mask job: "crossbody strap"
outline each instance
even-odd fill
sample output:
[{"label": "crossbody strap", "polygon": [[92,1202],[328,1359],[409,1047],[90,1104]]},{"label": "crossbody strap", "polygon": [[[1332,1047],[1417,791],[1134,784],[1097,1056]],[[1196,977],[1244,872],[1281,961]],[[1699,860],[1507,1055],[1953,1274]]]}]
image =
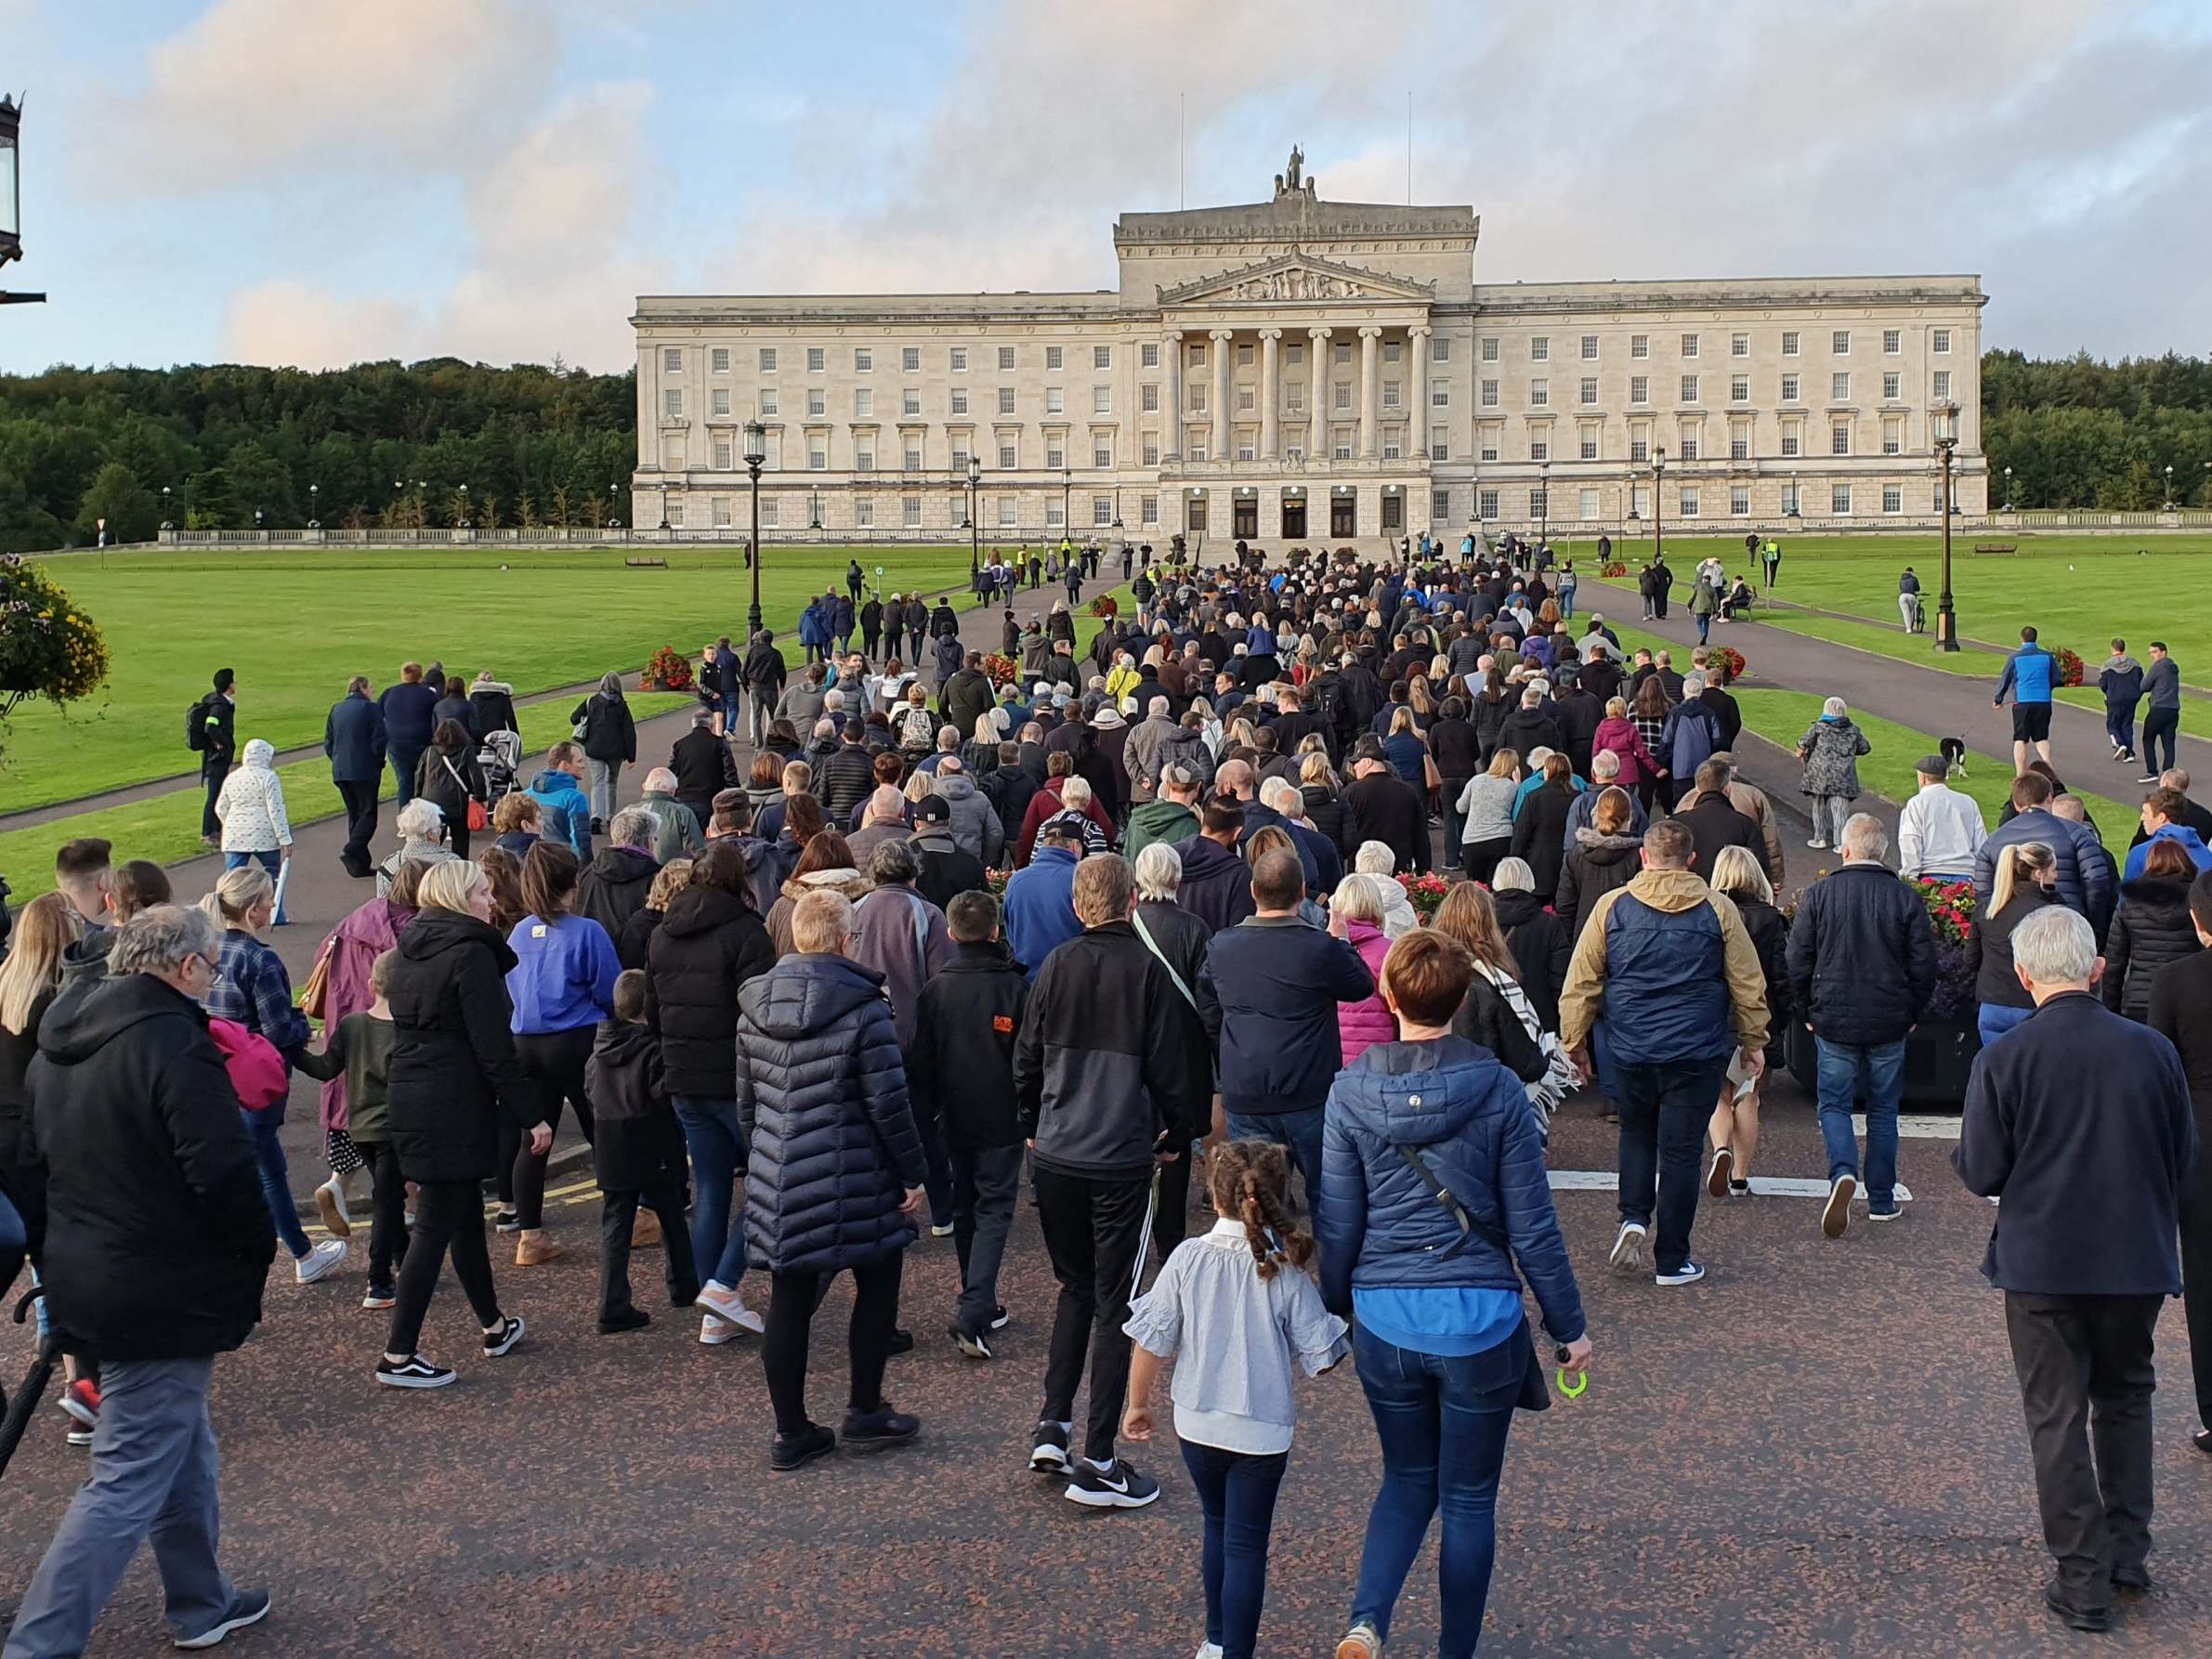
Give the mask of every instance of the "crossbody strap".
[{"label": "crossbody strap", "polygon": [[1165,970],[1177,989],[1195,1012],[1198,1007],[1194,993],[1157,943],[1140,915],[1132,912],[1132,920],[1134,930],[1145,946]]},{"label": "crossbody strap", "polygon": [[1511,1246],[1501,1231],[1472,1214],[1456,1195],[1442,1182],[1418,1151],[1403,1143],[1394,1143],[1394,1148],[1436,1200],[1453,1218],[1459,1226],[1463,1238],[1479,1236],[1512,1258]]}]

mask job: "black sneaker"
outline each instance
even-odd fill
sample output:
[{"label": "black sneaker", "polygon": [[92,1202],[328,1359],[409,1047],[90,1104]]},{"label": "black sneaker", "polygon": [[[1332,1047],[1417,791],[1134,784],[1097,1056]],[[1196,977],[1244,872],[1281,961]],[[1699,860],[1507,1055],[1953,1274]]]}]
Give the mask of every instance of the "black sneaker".
[{"label": "black sneaker", "polygon": [[904,1327],[895,1327],[887,1350],[888,1356],[897,1356],[911,1352],[915,1345],[915,1339],[911,1330]]},{"label": "black sneaker", "polygon": [[440,1388],[455,1380],[455,1371],[433,1364],[417,1353],[401,1362],[380,1358],[373,1375],[377,1382],[389,1387],[418,1390]]},{"label": "black sneaker", "polygon": [[839,1437],[847,1451],[870,1452],[904,1443],[918,1435],[921,1422],[917,1417],[898,1412],[887,1401],[870,1413],[848,1410]]},{"label": "black sneaker", "polygon": [[2110,1581],[2115,1590],[2128,1593],[2142,1594],[2148,1593],[2152,1587],[2152,1581],[2145,1565],[2114,1565],[2109,1575]]},{"label": "black sneaker", "polygon": [[1067,1430],[1055,1422],[1041,1421],[1037,1427],[1029,1468],[1036,1473],[1051,1475],[1067,1475],[1070,1469]]},{"label": "black sneaker", "polygon": [[500,1357],[510,1352],[522,1338],[526,1330],[525,1321],[517,1316],[506,1316],[499,1329],[484,1332],[482,1341],[483,1353],[488,1357]]},{"label": "black sneaker", "polygon": [[597,1323],[597,1329],[601,1335],[621,1334],[644,1328],[651,1325],[651,1317],[648,1313],[633,1305],[610,1316],[602,1316]]},{"label": "black sneaker", "polygon": [[1156,1501],[1160,1492],[1158,1483],[1118,1457],[1109,1470],[1102,1471],[1094,1468],[1087,1457],[1077,1461],[1065,1495],[1072,1502],[1087,1507],[1104,1509],[1139,1509]]},{"label": "black sneaker", "polygon": [[501,1209],[494,1214],[494,1231],[500,1234],[514,1234],[520,1232],[520,1222],[517,1211],[511,1209]]},{"label": "black sneaker", "polygon": [[260,1622],[270,1612],[270,1597],[265,1590],[241,1592],[227,1616],[209,1629],[195,1636],[173,1638],[174,1646],[185,1650],[204,1650],[220,1645],[229,1634]]},{"label": "black sneaker", "polygon": [[1010,1316],[1004,1305],[994,1306],[988,1327],[992,1330],[1004,1329],[1010,1323]]},{"label": "black sneaker", "polygon": [[778,1434],[774,1440],[771,1452],[771,1469],[773,1472],[792,1472],[834,1451],[838,1439],[831,1430],[819,1425],[810,1425],[805,1430],[794,1436]]},{"label": "black sneaker", "polygon": [[983,1332],[971,1333],[956,1323],[949,1328],[949,1334],[961,1353],[967,1358],[978,1360],[988,1360],[994,1357]]},{"label": "black sneaker", "polygon": [[2047,1605],[2072,1630],[2087,1633],[2104,1633],[2112,1627],[2109,1608],[2086,1608],[2073,1606],[2063,1600],[2057,1585],[2048,1585],[2043,1596]]}]

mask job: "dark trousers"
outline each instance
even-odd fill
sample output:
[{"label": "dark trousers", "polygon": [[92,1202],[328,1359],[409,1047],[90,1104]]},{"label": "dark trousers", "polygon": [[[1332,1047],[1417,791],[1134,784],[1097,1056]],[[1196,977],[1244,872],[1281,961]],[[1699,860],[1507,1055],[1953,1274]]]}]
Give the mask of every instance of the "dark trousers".
[{"label": "dark trousers", "polygon": [[[585,1069],[595,1039],[595,1027],[583,1026],[562,1032],[520,1034],[515,1038],[517,1061],[534,1087],[539,1118],[558,1130],[564,1099],[573,1108],[586,1143],[595,1139],[594,1113],[585,1091]],[[503,1159],[499,1195],[500,1204],[513,1206],[525,1231],[542,1226],[545,1172],[550,1153],[532,1153],[518,1126],[502,1116]]]},{"label": "dark trousers", "polygon": [[1049,1349],[1041,1421],[1071,1423],[1075,1393],[1089,1357],[1089,1410],[1083,1453],[1096,1463],[1111,1462],[1125,1400],[1132,1343],[1123,1332],[1145,1241],[1150,1179],[1145,1176],[1097,1177],[1066,1173],[1037,1163],[1032,1169],[1040,1225],[1059,1291]]},{"label": "dark trousers", "polygon": [[229,761],[210,758],[203,762],[203,779],[205,787],[202,831],[203,839],[217,837],[221,834],[221,824],[216,813],[216,803],[230,768]]},{"label": "dark trousers", "polygon": [[2068,1606],[2085,1610],[2109,1607],[2113,1570],[2143,1567],[2152,1548],[2153,1440],[2150,1404],[2154,1385],[2153,1330],[2164,1299],[2158,1296],[2043,1296],[2008,1291],[2005,1298],[2006,1322],[2028,1428],[2046,1543],[2057,1563],[2057,1594]]},{"label": "dark trousers", "polygon": [[1507,837],[1462,843],[1461,855],[1465,874],[1469,880],[1486,884],[1492,880],[1498,864],[1511,854],[1512,839]]},{"label": "dark trousers", "polygon": [[2116,706],[2108,704],[2105,716],[2108,739],[2117,749],[2125,753],[2133,753],[2135,747],[2134,704]]},{"label": "dark trousers", "polygon": [[957,1221],[957,1203],[953,1190],[953,1172],[948,1157],[948,1147],[939,1114],[934,1102],[915,1103],[913,1117],[925,1158],[924,1187],[934,1225]]},{"label": "dark trousers", "polygon": [[400,1267],[397,1300],[386,1351],[403,1355],[416,1352],[424,1321],[449,1249],[456,1274],[482,1328],[499,1326],[503,1317],[494,1288],[484,1224],[480,1183],[471,1181],[418,1182],[412,1232]]},{"label": "dark trousers", "polygon": [[1657,1212],[1652,1253],[1656,1269],[1664,1274],[1681,1269],[1686,1259],[1701,1186],[1700,1167],[1704,1132],[1727,1068],[1728,1056],[1660,1065],[1616,1060],[1620,1218],[1651,1227]]},{"label": "dark trousers", "polygon": [[421,752],[421,749],[404,750],[395,747],[389,751],[389,761],[396,781],[396,810],[408,804],[416,792],[415,782]]},{"label": "dark trousers", "polygon": [[1152,1255],[1156,1262],[1162,1262],[1186,1236],[1190,1182],[1195,1156],[1186,1145],[1171,1161],[1159,1166],[1158,1176],[1159,1187],[1152,1232]]},{"label": "dark trousers", "polygon": [[987,1331],[998,1306],[997,1281],[1016,1209],[1023,1157],[1022,1145],[965,1146],[955,1143],[949,1147],[953,1237],[961,1271],[962,1290],[958,1300],[955,1323],[972,1336]]},{"label": "dark trousers", "polygon": [[392,1294],[395,1265],[403,1259],[407,1247],[405,1210],[405,1179],[400,1171],[395,1147],[389,1143],[354,1142],[372,1175],[372,1211],[367,1283],[371,1290]]},{"label": "dark trousers", "polygon": [[[832,1274],[816,1272],[771,1273],[771,1295],[763,1342],[764,1367],[779,1435],[798,1435],[812,1426],[804,1401],[811,1322]],[[883,1406],[882,1383],[897,1316],[904,1252],[895,1252],[854,1269],[855,1297],[847,1339],[851,1378],[849,1405],[854,1411],[871,1412]]]},{"label": "dark trousers", "polygon": [[366,871],[372,864],[370,847],[377,830],[380,780],[357,781],[340,780],[335,785],[344,804],[347,831],[347,840],[341,851],[341,860],[350,871]]},{"label": "dark trousers", "polygon": [[1253,1456],[1183,1440],[1181,1449],[1203,1513],[1202,1575],[1207,1611],[1207,1640],[1221,1647],[1223,1659],[1252,1659],[1265,1592],[1267,1561],[1275,1504],[1287,1466],[1288,1453]]},{"label": "dark trousers", "polygon": [[2196,1404],[2201,1426],[2212,1430],[2212,1167],[2200,1148],[2200,1165],[2192,1189],[2185,1190],[2180,1220],[2180,1247],[2184,1290],[2184,1307],[2191,1350]]},{"label": "dark trousers", "polygon": [[918,629],[909,631],[909,650],[907,660],[907,665],[919,671],[923,660],[924,631]]},{"label": "dark trousers", "polygon": [[[2177,739],[2179,712],[2179,707],[2160,707],[2154,705],[2146,710],[2142,721],[2142,744],[2140,754],[2146,773],[2154,774],[2176,767]],[[2164,758],[2160,759],[2160,748],[2163,743]]]},{"label": "dark trousers", "polygon": [[633,1306],[629,1276],[634,1224],[641,1201],[661,1221],[665,1259],[665,1282],[672,1308],[689,1307],[700,1289],[684,1206],[683,1177],[673,1169],[645,1188],[619,1188],[603,1192],[601,1225],[602,1287],[599,1317],[603,1322],[627,1313]]}]

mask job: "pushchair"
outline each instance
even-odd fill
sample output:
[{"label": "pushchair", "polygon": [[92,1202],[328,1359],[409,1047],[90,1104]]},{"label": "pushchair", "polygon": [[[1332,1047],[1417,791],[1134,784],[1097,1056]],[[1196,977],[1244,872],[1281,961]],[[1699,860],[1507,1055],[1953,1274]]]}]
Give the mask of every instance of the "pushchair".
[{"label": "pushchair", "polygon": [[517,787],[517,779],[522,758],[522,741],[519,733],[510,730],[500,730],[488,734],[478,752],[478,762],[486,782],[486,806],[494,809],[501,800]]}]

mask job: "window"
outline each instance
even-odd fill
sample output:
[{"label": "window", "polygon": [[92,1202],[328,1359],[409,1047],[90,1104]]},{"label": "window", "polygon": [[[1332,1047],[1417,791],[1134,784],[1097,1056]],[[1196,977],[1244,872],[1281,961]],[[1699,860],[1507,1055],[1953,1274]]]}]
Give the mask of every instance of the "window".
[{"label": "window", "polygon": [[1253,345],[1248,343],[1237,345],[1235,363],[1238,367],[1249,368],[1253,366],[1255,348]]},{"label": "window", "polygon": [[1951,331],[1946,328],[1939,328],[1931,331],[1931,350],[1936,354],[1948,354],[1951,349]]},{"label": "window", "polygon": [[663,397],[663,414],[666,419],[681,419],[683,415],[683,394],[681,388],[664,388]]},{"label": "window", "polygon": [[1782,336],[1782,355],[1786,357],[1795,357],[1800,355],[1800,333],[1795,331],[1785,331]]},{"label": "window", "polygon": [[1695,359],[1699,354],[1699,336],[1695,333],[1682,333],[1681,337],[1681,356],[1685,359]]},{"label": "window", "polygon": [[1649,377],[1645,375],[1635,375],[1630,378],[1630,403],[1638,405],[1649,404]]},{"label": "window", "polygon": [[1047,468],[1053,470],[1059,470],[1066,466],[1066,451],[1063,445],[1048,445],[1045,456]]},{"label": "window", "polygon": [[806,364],[808,372],[813,373],[824,372],[826,365],[825,347],[809,347],[806,352]]},{"label": "window", "polygon": [[680,494],[669,499],[666,513],[667,521],[672,528],[682,529],[685,521],[685,498]]},{"label": "window", "polygon": [[965,473],[970,458],[970,452],[965,448],[954,448],[949,451],[950,470],[957,474]]},{"label": "window", "polygon": [[1384,410],[1397,410],[1401,405],[1401,383],[1394,381],[1386,381],[1381,384],[1381,405]]},{"label": "window", "polygon": [[1336,342],[1335,350],[1335,362],[1340,365],[1349,366],[1352,361],[1353,346],[1350,341]]},{"label": "window", "polygon": [[1549,406],[1549,379],[1540,378],[1530,381],[1529,402],[1531,406],[1540,408]]},{"label": "window", "polygon": [[1018,526],[1018,500],[1013,496],[1001,494],[997,500],[997,517],[1000,528],[1010,529]]},{"label": "window", "polygon": [[1903,492],[1901,485],[1891,484],[1882,486],[1882,512],[1889,515],[1901,514],[1903,509]]},{"label": "window", "polygon": [[777,349],[773,347],[765,347],[759,349],[758,356],[759,372],[765,374],[777,372],[778,356]]},{"label": "window", "polygon": [[1781,454],[1786,457],[1798,457],[1801,452],[1801,422],[1790,421],[1783,425]]},{"label": "window", "polygon": [[808,453],[808,470],[820,471],[827,470],[828,464],[827,449],[820,447],[810,447]]},{"label": "window", "polygon": [[[1381,458],[1385,460],[1397,460],[1402,458],[1401,445],[1394,436],[1386,439],[1383,444]],[[1239,460],[1252,459],[1250,455],[1240,451]]]},{"label": "window", "polygon": [[1680,401],[1685,403],[1695,403],[1698,401],[1698,376],[1692,374],[1686,374],[1680,377]]},{"label": "window", "polygon": [[1287,345],[1285,348],[1285,361],[1290,365],[1302,365],[1305,359],[1305,346],[1294,342]]},{"label": "window", "polygon": [[1586,425],[1578,437],[1578,459],[1585,461],[1594,461],[1599,459],[1600,441],[1597,429],[1593,426]]},{"label": "window", "polygon": [[1734,461],[1744,461],[1749,459],[1750,440],[1748,428],[1741,425],[1732,427],[1730,440],[1730,460]]},{"label": "window", "polygon": [[965,372],[968,369],[968,348],[958,346],[949,347],[949,371],[955,372]]},{"label": "window", "polygon": [[871,497],[861,496],[855,499],[855,523],[857,528],[872,528],[874,522],[873,501]]},{"label": "window", "polygon": [[1882,425],[1882,454],[1893,456],[1902,453],[1902,422],[1895,417],[1884,419]]},{"label": "window", "polygon": [[1799,512],[1800,492],[1799,486],[1794,480],[1784,484],[1782,493],[1782,510],[1785,515],[1795,515]]},{"label": "window", "polygon": [[1001,443],[999,448],[999,465],[1001,469],[1010,471],[1017,468],[1017,453],[1016,445],[1010,443]]},{"label": "window", "polygon": [[874,451],[871,446],[856,448],[855,465],[857,471],[872,471],[874,467]]},{"label": "window", "polygon": [[1749,337],[1747,333],[1737,332],[1731,334],[1730,354],[1732,358],[1743,359],[1749,357]]},{"label": "window", "polygon": [[1066,508],[1063,500],[1048,498],[1045,514],[1045,521],[1048,528],[1066,528]]},{"label": "window", "polygon": [[806,393],[808,417],[822,418],[826,416],[826,391],[819,387],[809,387]]},{"label": "window", "polygon": [[[1065,412],[1064,387],[1053,386],[1045,389],[1045,413],[1050,414],[1060,414]],[[1001,412],[1011,412],[1013,388],[1003,388],[1001,392]]]},{"label": "window", "polygon": [[905,496],[901,502],[901,521],[904,528],[911,529],[920,528],[923,521],[923,502],[919,496]]},{"label": "window", "polygon": [[[919,372],[921,366],[921,355],[919,346],[906,346],[901,348],[901,372],[908,373]],[[919,508],[917,501],[914,504]]]},{"label": "window", "polygon": [[950,389],[949,411],[950,414],[963,416],[969,413],[969,395],[966,387],[955,387]]},{"label": "window", "polygon": [[1630,355],[1632,359],[1645,359],[1650,356],[1648,335],[1638,333],[1630,336]]},{"label": "window", "polygon": [[777,497],[771,494],[761,498],[759,508],[761,525],[765,529],[778,528],[779,517],[779,503]]},{"label": "window", "polygon": [[1530,460],[1536,463],[1548,463],[1550,459],[1550,441],[1548,436],[1535,435],[1531,437],[1530,449]]},{"label": "window", "polygon": [[1158,343],[1146,342],[1142,344],[1140,349],[1140,359],[1141,366],[1147,369],[1157,368],[1158,364]]},{"label": "window", "polygon": [[[1249,385],[1239,385],[1237,388],[1237,408],[1239,412],[1249,413],[1256,411],[1256,389]],[[1386,397],[1386,405],[1390,400]]]},{"label": "window", "polygon": [[1478,515],[1482,520],[1495,520],[1499,516],[1499,491],[1495,489],[1482,489],[1478,496]]},{"label": "window", "polygon": [[1103,371],[1112,369],[1112,347],[1101,345],[1093,346],[1093,369]]},{"label": "window", "polygon": [[1351,387],[1349,383],[1334,383],[1334,406],[1339,411],[1348,411],[1351,407]]},{"label": "window", "polygon": [[713,527],[719,529],[729,529],[732,523],[730,498],[718,496],[711,500],[711,516]]},{"label": "window", "polygon": [[1014,395],[1014,388],[1008,386],[1002,386],[997,389],[997,405],[998,412],[1002,415],[1010,415],[1015,412]]},{"label": "window", "polygon": [[1950,398],[1951,372],[1946,370],[1932,372],[1932,394],[1938,399],[1946,399]]},{"label": "window", "polygon": [[[1400,342],[1386,340],[1383,344],[1383,361],[1387,363],[1398,363],[1401,359]],[[1248,346],[1240,348],[1240,361],[1248,365],[1250,360],[1250,353],[1251,348]]]},{"label": "window", "polygon": [[1111,389],[1109,385],[1101,385],[1093,387],[1093,414],[1107,414],[1111,412]]},{"label": "window", "polygon": [[1432,490],[1432,502],[1431,517],[1433,523],[1441,523],[1448,520],[1450,516],[1450,490],[1446,488],[1438,488]]},{"label": "window", "polygon": [[854,354],[854,369],[856,372],[872,372],[872,350],[869,348],[856,348]]},{"label": "window", "polygon": [[1579,403],[1584,406],[1595,406],[1598,401],[1598,378],[1594,376],[1583,376],[1579,380],[1578,398]]},{"label": "window", "polygon": [[919,389],[915,387],[905,387],[901,393],[901,412],[903,417],[915,417],[921,415],[921,397]]},{"label": "window", "polygon": [[1738,403],[1749,401],[1749,378],[1747,374],[1736,374],[1730,377],[1730,401]]},{"label": "window", "polygon": [[713,446],[713,465],[718,470],[731,470],[734,465],[733,445],[727,438],[716,438]]},{"label": "window", "polygon": [[1496,463],[1499,457],[1499,438],[1495,428],[1486,428],[1482,436],[1479,451],[1479,459],[1486,463]]},{"label": "window", "polygon": [[1108,527],[1112,524],[1113,501],[1110,496],[1093,496],[1092,503],[1092,522],[1094,527]]},{"label": "window", "polygon": [[1352,442],[1348,433],[1339,433],[1332,445],[1332,454],[1334,459],[1348,460],[1352,458]]},{"label": "window", "polygon": [[1538,362],[1549,361],[1549,336],[1533,336],[1530,342],[1530,360]]},{"label": "window", "polygon": [[1850,516],[1852,509],[1852,492],[1850,484],[1838,483],[1831,486],[1831,513],[1836,516]]},{"label": "window", "polygon": [[1531,517],[1548,518],[1548,489],[1540,487],[1531,490],[1529,499],[1529,514]]},{"label": "window", "polygon": [[[1060,372],[1064,365],[1064,351],[1061,346],[1047,346],[1045,349],[1045,367],[1048,372]],[[1001,362],[1001,368],[1012,367],[1009,363]]]},{"label": "window", "polygon": [[1885,400],[1895,401],[1900,396],[1901,376],[1895,372],[1885,372],[1882,376],[1882,396]]},{"label": "window", "polygon": [[730,398],[727,388],[714,388],[711,394],[711,414],[719,417],[727,417],[730,413]]},{"label": "window", "polygon": [[1832,331],[1832,354],[1839,356],[1848,355],[1850,348],[1850,332],[1843,330]]},{"label": "window", "polygon": [[1157,525],[1158,517],[1157,494],[1145,494],[1140,497],[1140,524],[1145,525]]},{"label": "window", "polygon": [[758,412],[764,416],[772,416],[779,413],[779,396],[776,387],[762,387],[758,395],[759,398]]},{"label": "window", "polygon": [[1586,487],[1579,490],[1577,503],[1577,518],[1587,521],[1595,520],[1601,516],[1600,501],[1600,492],[1597,489]]},{"label": "window", "polygon": [[1438,380],[1431,382],[1431,408],[1448,408],[1450,404],[1450,386],[1448,381]]},{"label": "window", "polygon": [[854,390],[854,415],[856,419],[869,419],[873,417],[873,388],[863,387]]},{"label": "window", "polygon": [[1680,432],[1679,444],[1680,459],[1684,462],[1693,462],[1700,459],[1700,436],[1696,427],[1685,427]]},{"label": "window", "polygon": [[1750,511],[1750,489],[1747,486],[1733,486],[1730,492],[1730,512],[1732,516],[1747,516]]},{"label": "window", "polygon": [[1648,462],[1648,437],[1641,429],[1631,436],[1629,458],[1634,463],[1641,464]]},{"label": "window", "polygon": [[1145,413],[1157,412],[1159,407],[1159,388],[1158,383],[1145,383],[1140,388],[1140,410]]},{"label": "window", "polygon": [[1681,489],[1678,500],[1678,510],[1680,517],[1690,518],[1700,516],[1700,491],[1696,486],[1685,486]]},{"label": "window", "polygon": [[1429,458],[1433,462],[1448,462],[1450,458],[1450,447],[1447,432],[1441,427],[1432,433],[1429,447]]},{"label": "window", "polygon": [[1793,373],[1781,376],[1781,400],[1787,404],[1793,404],[1800,401],[1800,376]]},{"label": "window", "polygon": [[1102,470],[1110,469],[1114,464],[1112,449],[1109,440],[1093,439],[1093,464],[1095,468]]},{"label": "window", "polygon": [[1499,402],[1499,382],[1494,379],[1486,379],[1481,382],[1480,390],[1480,405],[1485,408],[1498,407]]},{"label": "window", "polygon": [[1599,336],[1595,334],[1584,334],[1579,337],[1580,359],[1585,361],[1594,361],[1599,359]]},{"label": "window", "polygon": [[1482,338],[1480,345],[1480,359],[1485,362],[1496,362],[1499,360],[1499,340],[1493,336],[1486,336]]},{"label": "window", "polygon": [[1851,426],[1840,423],[1833,425],[1831,431],[1831,455],[1841,456],[1850,454]]},{"label": "window", "polygon": [[1156,437],[1147,434],[1142,445],[1142,464],[1148,468],[1159,465],[1159,447]]},{"label": "window", "polygon": [[1831,401],[1840,402],[1849,401],[1851,378],[1848,372],[1836,372],[1831,373]]},{"label": "window", "polygon": [[682,372],[682,348],[675,346],[663,347],[663,373],[677,374]]},{"label": "window", "polygon": [[1900,353],[1902,342],[1901,330],[1889,329],[1882,332],[1882,350],[1885,355],[1896,355]]},{"label": "window", "polygon": [[710,356],[712,372],[716,373],[727,373],[730,369],[730,352],[728,347],[716,347],[712,349]]},{"label": "window", "polygon": [[1194,342],[1187,346],[1189,367],[1201,370],[1206,364],[1206,345],[1201,342]]},{"label": "window", "polygon": [[[1448,337],[1434,334],[1431,340],[1430,355],[1432,362],[1448,362],[1450,359],[1450,341]],[[1294,346],[1290,349],[1295,353],[1298,348]],[[1438,492],[1445,495],[1449,492]]]},{"label": "window", "polygon": [[997,359],[999,370],[1003,372],[1014,371],[1015,365],[1015,352],[1013,346],[1000,346],[998,350]]},{"label": "window", "polygon": [[904,449],[902,455],[902,470],[910,473],[916,473],[923,470],[923,450],[917,446]]},{"label": "window", "polygon": [[[1943,481],[1939,478],[1931,487],[1930,512],[1941,515],[1944,510]],[[1954,512],[1957,511],[1957,503],[1954,501],[1951,504]]]}]

